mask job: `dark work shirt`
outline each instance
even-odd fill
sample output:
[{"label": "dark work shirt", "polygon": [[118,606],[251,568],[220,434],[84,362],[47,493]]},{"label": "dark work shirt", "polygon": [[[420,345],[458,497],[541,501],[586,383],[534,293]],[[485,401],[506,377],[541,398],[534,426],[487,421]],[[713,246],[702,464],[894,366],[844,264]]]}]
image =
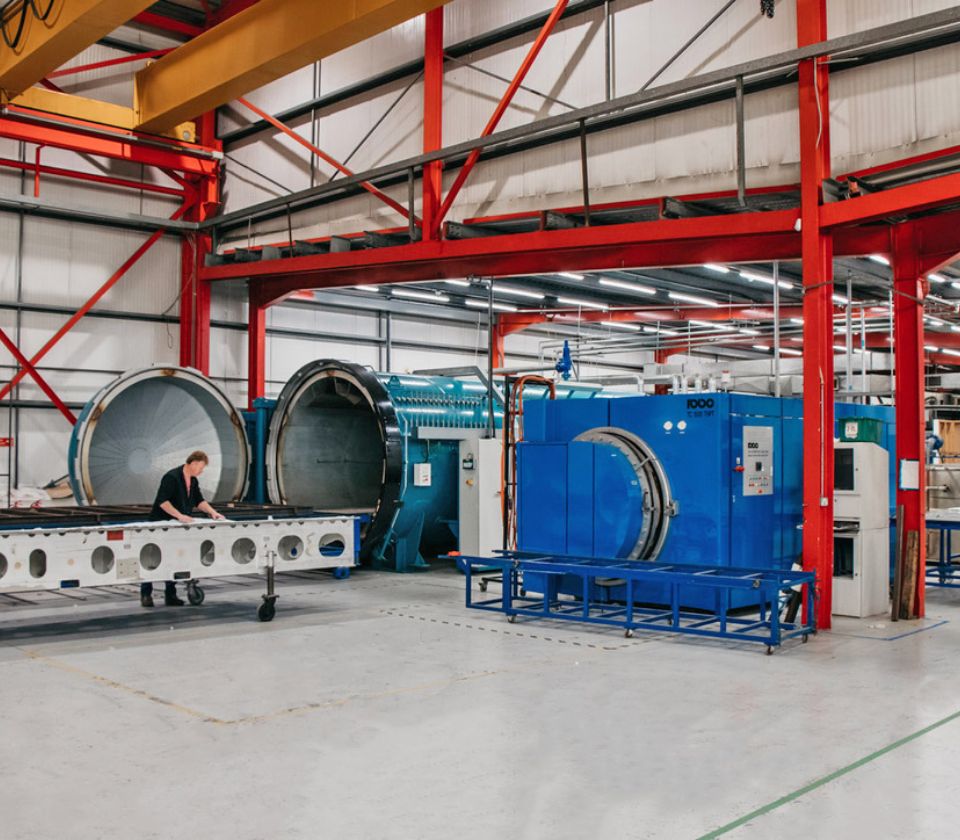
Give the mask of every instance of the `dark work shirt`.
[{"label": "dark work shirt", "polygon": [[162,478],[150,516],[151,521],[169,520],[174,518],[159,507],[165,502],[170,502],[177,511],[186,516],[191,516],[194,508],[204,501],[197,478],[191,476],[191,484],[188,492],[182,465],[167,472]]}]

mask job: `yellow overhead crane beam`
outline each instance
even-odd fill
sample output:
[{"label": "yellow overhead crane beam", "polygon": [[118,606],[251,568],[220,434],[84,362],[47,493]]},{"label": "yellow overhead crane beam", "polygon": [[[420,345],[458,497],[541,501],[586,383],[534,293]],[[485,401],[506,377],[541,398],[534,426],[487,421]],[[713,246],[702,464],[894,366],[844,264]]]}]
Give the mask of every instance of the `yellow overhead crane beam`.
[{"label": "yellow overhead crane beam", "polygon": [[256,4],[195,38],[137,73],[135,84],[135,109],[140,130],[158,133],[213,109],[323,57],[328,56],[441,5],[450,0],[337,0],[330,2],[315,0],[261,0]]},{"label": "yellow overhead crane beam", "polygon": [[[24,27],[15,50],[0,40],[0,92],[5,100],[11,100],[28,89],[54,70],[150,6],[153,0],[53,0],[54,5],[45,21],[39,20],[30,7],[23,10],[23,4],[29,5],[26,0],[5,5],[4,14],[8,19],[7,32],[15,32],[20,13],[24,13]],[[49,0],[41,0],[40,9],[46,9]]]}]

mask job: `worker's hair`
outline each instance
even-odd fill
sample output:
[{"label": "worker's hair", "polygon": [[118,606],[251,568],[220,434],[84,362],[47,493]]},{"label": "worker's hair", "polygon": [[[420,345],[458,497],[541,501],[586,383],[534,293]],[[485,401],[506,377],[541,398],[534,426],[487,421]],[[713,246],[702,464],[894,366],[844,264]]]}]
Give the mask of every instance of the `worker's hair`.
[{"label": "worker's hair", "polygon": [[209,459],[206,453],[198,450],[193,452],[187,457],[186,462],[188,465],[195,462],[201,461],[205,464],[209,464]]}]

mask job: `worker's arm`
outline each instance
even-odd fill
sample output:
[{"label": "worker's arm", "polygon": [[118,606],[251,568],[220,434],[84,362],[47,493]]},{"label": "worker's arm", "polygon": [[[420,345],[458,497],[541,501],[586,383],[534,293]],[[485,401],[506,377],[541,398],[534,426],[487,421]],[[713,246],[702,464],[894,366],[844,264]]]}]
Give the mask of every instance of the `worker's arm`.
[{"label": "worker's arm", "polygon": [[170,501],[165,501],[160,504],[161,511],[162,510],[174,519],[181,522],[189,523],[194,520],[190,517],[184,515],[178,511]]},{"label": "worker's arm", "polygon": [[204,500],[197,505],[197,509],[206,514],[211,518],[215,520],[221,520],[226,518],[223,515],[214,510],[210,504]]}]

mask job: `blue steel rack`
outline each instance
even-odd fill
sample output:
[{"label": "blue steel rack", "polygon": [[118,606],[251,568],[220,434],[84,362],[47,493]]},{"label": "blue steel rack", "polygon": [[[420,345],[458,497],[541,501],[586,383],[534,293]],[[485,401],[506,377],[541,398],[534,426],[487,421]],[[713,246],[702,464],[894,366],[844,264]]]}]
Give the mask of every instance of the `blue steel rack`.
[{"label": "blue steel rack", "polygon": [[952,548],[952,536],[954,531],[960,531],[960,520],[941,519],[928,517],[926,521],[926,529],[939,532],[939,562],[932,563],[928,562],[925,569],[926,587],[960,588],[960,554],[955,553]]},{"label": "blue steel rack", "polygon": [[[637,630],[677,633],[766,644],[768,655],[785,640],[800,636],[805,643],[810,633],[816,633],[812,572],[720,566],[703,566],[578,557],[511,551],[492,557],[457,557],[466,579],[466,607],[504,613],[512,623],[519,617],[557,619],[622,628],[628,638]],[[473,574],[488,571],[493,567],[502,571],[502,596],[475,601],[472,583]],[[633,603],[634,585],[654,583],[669,586],[670,603],[654,606]],[[784,598],[802,589],[808,621],[787,621],[781,618]],[[684,609],[681,593],[695,587],[714,596],[714,611]],[[731,610],[731,595],[736,592],[755,594],[757,612],[746,616],[743,609]],[[611,580],[626,587],[626,596],[620,603],[596,597],[593,593],[610,585]],[[545,593],[529,594],[523,588],[523,573],[537,574]],[[571,579],[579,579],[581,596],[560,595],[560,583],[563,578],[568,589]]]}]

